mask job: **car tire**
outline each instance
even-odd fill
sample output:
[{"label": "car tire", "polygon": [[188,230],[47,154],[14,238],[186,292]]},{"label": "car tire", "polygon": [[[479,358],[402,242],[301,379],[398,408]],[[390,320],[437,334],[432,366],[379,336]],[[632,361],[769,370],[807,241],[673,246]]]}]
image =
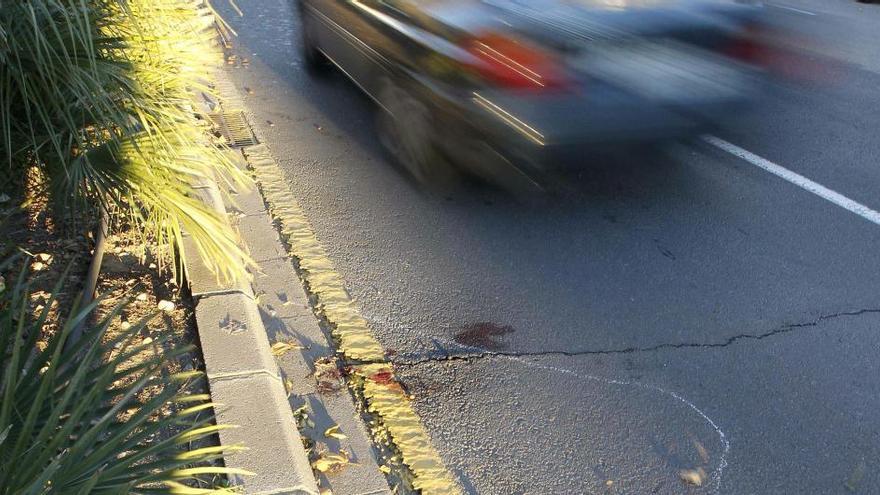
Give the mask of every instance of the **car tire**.
[{"label": "car tire", "polygon": [[434,131],[432,115],[428,107],[410,93],[391,81],[387,79],[382,82],[378,100],[380,104],[377,117],[377,130],[381,144],[395,162],[407,171],[412,178],[421,185],[433,189],[446,189],[452,182],[455,175],[453,169],[434,143]]},{"label": "car tire", "polygon": [[324,71],[329,67],[330,63],[326,56],[321,51],[317,42],[316,21],[313,16],[309,14],[305,8],[300,8],[301,26],[301,48],[305,64],[308,69],[315,71]]}]

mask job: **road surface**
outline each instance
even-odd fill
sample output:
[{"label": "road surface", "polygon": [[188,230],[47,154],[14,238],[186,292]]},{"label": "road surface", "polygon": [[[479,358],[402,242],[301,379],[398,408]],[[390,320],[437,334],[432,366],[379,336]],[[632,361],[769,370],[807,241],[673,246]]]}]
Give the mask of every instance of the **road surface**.
[{"label": "road surface", "polygon": [[[548,206],[524,206],[484,186],[469,185],[446,196],[424,194],[384,157],[376,139],[371,102],[341,76],[315,77],[305,72],[299,50],[299,21],[289,0],[237,0],[245,17],[236,17],[222,1],[218,6],[238,33],[235,52],[249,63],[229,69],[252,115],[327,251],[386,349],[395,351],[397,368],[436,447],[467,491],[486,494],[661,493],[795,494],[880,493],[880,225],[870,218],[880,207],[880,7],[841,0],[793,0],[770,6],[816,39],[835,64],[828,68],[829,84],[781,89],[749,119],[716,134],[727,150],[709,143],[674,149],[666,159],[597,157],[570,180],[571,190]],[[684,483],[680,476],[704,470],[707,477],[702,488]],[[826,190],[837,194],[863,210],[830,201]],[[775,175],[757,165],[768,163],[789,174]],[[750,152],[746,160],[729,152],[734,148]]]}]

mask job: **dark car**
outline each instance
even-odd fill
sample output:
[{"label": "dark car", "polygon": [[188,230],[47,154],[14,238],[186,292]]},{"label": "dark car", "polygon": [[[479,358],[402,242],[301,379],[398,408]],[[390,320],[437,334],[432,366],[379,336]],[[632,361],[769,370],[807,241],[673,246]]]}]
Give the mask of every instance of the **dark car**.
[{"label": "dark car", "polygon": [[760,84],[767,55],[760,43],[762,7],[747,2],[680,0],[299,0],[305,55],[310,66],[336,65],[380,106],[379,133],[383,144],[419,181],[433,181],[450,162],[509,187],[537,186],[544,170],[581,164],[591,147],[616,142],[650,142],[696,135],[746,105]]}]

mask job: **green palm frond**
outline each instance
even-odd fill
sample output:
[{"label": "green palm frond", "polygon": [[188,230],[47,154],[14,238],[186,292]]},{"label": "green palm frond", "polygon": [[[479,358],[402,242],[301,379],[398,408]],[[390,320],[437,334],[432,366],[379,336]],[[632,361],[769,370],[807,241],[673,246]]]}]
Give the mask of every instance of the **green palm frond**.
[{"label": "green palm frond", "polygon": [[248,258],[238,246],[236,234],[217,213],[200,206],[191,198],[193,187],[214,176],[224,181],[241,183],[245,176],[228,159],[222,148],[209,141],[204,124],[194,114],[191,102],[192,91],[211,91],[206,82],[210,70],[222,61],[219,51],[213,48],[212,10],[198,0],[36,0],[3,2],[0,12],[0,161],[11,174],[21,174],[33,164],[43,169],[54,204],[64,212],[107,202],[126,214],[137,226],[161,242],[179,241],[181,227],[190,234],[198,251],[221,278],[245,278]]},{"label": "green palm frond", "polygon": [[111,338],[106,335],[111,322],[125,307],[121,304],[85,333],[83,338],[72,346],[64,346],[72,330],[98,302],[82,308],[75,305],[62,328],[38,346],[38,341],[46,337],[41,331],[55,296],[38,316],[28,312],[29,287],[23,268],[17,280],[0,292],[0,464],[0,494],[39,493],[229,493],[225,488],[213,488],[209,478],[225,474],[249,474],[239,470],[207,464],[241,448],[216,446],[187,450],[187,446],[226,427],[210,424],[212,404],[206,394],[191,394],[194,373],[167,376],[166,364],[190,349],[175,349],[162,355],[153,354],[134,364],[132,356],[143,356],[148,347],[134,343],[147,321],[141,321]]}]

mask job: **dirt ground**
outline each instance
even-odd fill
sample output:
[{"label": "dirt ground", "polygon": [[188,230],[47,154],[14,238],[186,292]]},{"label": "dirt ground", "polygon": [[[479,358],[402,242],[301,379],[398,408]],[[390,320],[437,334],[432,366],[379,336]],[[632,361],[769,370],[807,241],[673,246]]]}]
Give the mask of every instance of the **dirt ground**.
[{"label": "dirt ground", "polygon": [[[114,225],[106,238],[104,256],[96,289],[100,301],[92,321],[100,321],[120,304],[127,303],[119,315],[112,320],[104,339],[109,341],[140,320],[152,316],[131,344],[148,346],[143,355],[136,357],[131,364],[169,350],[192,345],[192,350],[168,362],[163,372],[169,374],[185,371],[204,370],[195,323],[192,298],[173,278],[171,268],[161,262],[164,247],[142,240],[141,235],[123,225]],[[48,323],[43,330],[46,338],[55,333],[68,315],[76,299],[82,292],[85,278],[94,252],[97,215],[92,212],[79,212],[76,223],[57,221],[45,200],[35,198],[27,199],[29,186],[25,185],[20,191],[0,192],[0,262],[16,255],[17,261],[2,272],[0,281],[10,287],[25,264],[31,286],[30,307],[35,313],[43,309],[54,292],[55,298]],[[199,379],[188,390],[194,394],[208,394],[207,381]],[[143,401],[162,390],[155,386],[145,390],[140,397]],[[215,437],[190,447],[201,447],[218,444]],[[164,437],[174,432],[166,431],[160,436]],[[119,349],[111,349],[109,358]]]}]

